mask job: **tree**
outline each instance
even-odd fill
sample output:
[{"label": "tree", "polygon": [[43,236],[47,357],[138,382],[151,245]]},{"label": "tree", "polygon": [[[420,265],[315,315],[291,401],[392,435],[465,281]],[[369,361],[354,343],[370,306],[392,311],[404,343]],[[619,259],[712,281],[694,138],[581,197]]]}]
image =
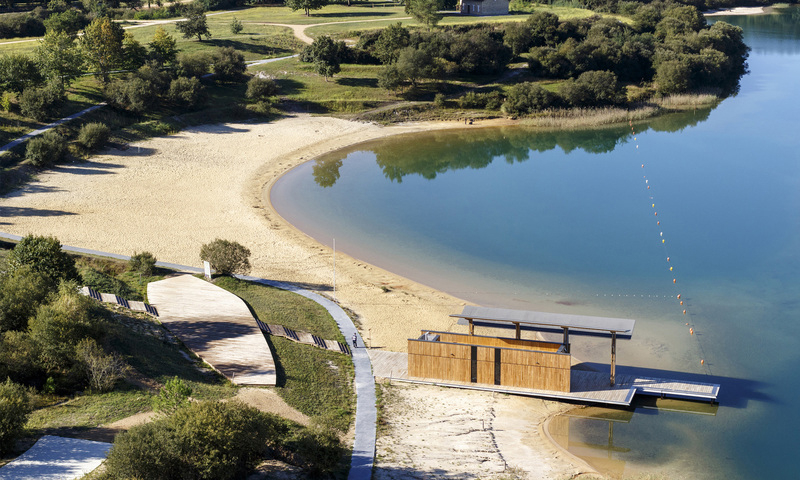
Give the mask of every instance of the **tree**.
[{"label": "tree", "polygon": [[19,93],[27,88],[39,86],[43,83],[43,78],[37,64],[33,58],[23,54],[0,55],[0,89]]},{"label": "tree", "polygon": [[664,94],[682,93],[689,89],[691,80],[691,70],[684,60],[669,60],[660,63],[656,69],[656,73],[654,79],[659,93]]},{"label": "tree", "polygon": [[123,42],[125,33],[121,25],[112,21],[107,17],[99,17],[92,21],[86,28],[83,35],[80,39],[80,44],[86,64],[100,78],[103,83],[107,83],[109,79],[109,73],[120,66],[124,59],[124,53]]},{"label": "tree", "polygon": [[502,108],[505,113],[512,115],[524,115],[550,108],[556,105],[558,101],[557,95],[545,89],[538,84],[530,82],[525,82],[512,86],[509,90]]},{"label": "tree", "polygon": [[236,35],[242,32],[243,28],[243,26],[242,22],[235,17],[234,17],[230,24],[230,30],[232,34]]},{"label": "tree", "polygon": [[11,273],[0,277],[0,332],[11,331],[21,331],[27,329],[28,319],[34,315],[39,306],[44,303],[49,293],[50,279],[44,274],[35,270],[28,264]]},{"label": "tree", "polygon": [[130,34],[126,32],[123,41],[123,58],[121,66],[126,70],[135,70],[143,66],[147,62],[148,54],[147,49]]},{"label": "tree", "polygon": [[340,63],[340,47],[327,34],[314,39],[313,43],[306,48],[303,54],[306,60],[313,62],[317,73],[324,76],[326,80],[341,70]]},{"label": "tree", "polygon": [[79,32],[86,24],[86,16],[77,9],[71,9],[61,12],[52,13],[48,18],[43,21],[47,33],[52,33],[61,32],[73,35]]},{"label": "tree", "polygon": [[430,78],[433,66],[433,58],[428,49],[408,47],[400,51],[396,65],[401,76],[411,82],[412,86],[416,86],[418,80],[422,78]]},{"label": "tree", "polygon": [[304,10],[306,16],[310,16],[310,10],[318,10],[327,5],[329,0],[286,0],[284,4],[293,11]]},{"label": "tree", "polygon": [[247,274],[250,269],[249,257],[251,253],[249,249],[234,241],[230,241],[221,239],[215,239],[214,241],[203,245],[200,252],[200,259],[209,262],[216,273],[223,275],[230,275],[236,273]]},{"label": "tree", "polygon": [[154,33],[152,40],[149,44],[150,58],[160,65],[168,65],[175,62],[178,52],[176,39],[166,32],[163,27],[159,26]]},{"label": "tree", "polygon": [[525,23],[529,29],[531,37],[532,46],[554,46],[557,44],[559,35],[558,36],[559,21],[558,16],[552,13],[544,11],[536,11],[529,16]]},{"label": "tree", "polygon": [[410,32],[404,27],[400,21],[399,23],[389,25],[388,27],[382,30],[378,38],[375,42],[373,47],[374,55],[385,65],[396,62],[401,49],[408,46],[410,38]]},{"label": "tree", "polygon": [[439,0],[406,0],[405,8],[405,12],[421,23],[425,24],[430,28],[435,27],[443,17],[443,15],[439,13],[440,5]]},{"label": "tree", "polygon": [[66,97],[64,89],[59,79],[52,79],[48,84],[40,88],[30,87],[24,90],[19,100],[21,113],[26,116],[34,119],[38,121],[44,121],[56,115]]},{"label": "tree", "polygon": [[72,35],[63,31],[48,31],[40,41],[34,52],[34,56],[43,76],[50,79],[58,79],[64,88],[73,82],[82,72],[81,66],[83,62],[82,54]]},{"label": "tree", "polygon": [[177,57],[178,66],[177,71],[178,75],[185,77],[200,77],[208,73],[212,60],[210,55],[205,52],[198,52],[194,53],[180,53]]},{"label": "tree", "polygon": [[61,249],[61,243],[54,237],[28,235],[21,240],[7,256],[7,269],[10,274],[25,266],[29,266],[33,270],[47,276],[54,286],[61,280],[75,280],[79,279],[74,259]]},{"label": "tree", "polygon": [[195,4],[191,4],[185,8],[186,20],[175,23],[176,28],[182,33],[184,38],[189,39],[196,36],[198,41],[202,41],[204,36],[210,38],[211,34],[208,28],[205,10],[201,7]]},{"label": "tree", "polygon": [[193,109],[199,106],[206,100],[205,88],[201,83],[199,79],[195,77],[179,77],[171,81],[168,93],[169,99],[174,103],[185,108]]}]

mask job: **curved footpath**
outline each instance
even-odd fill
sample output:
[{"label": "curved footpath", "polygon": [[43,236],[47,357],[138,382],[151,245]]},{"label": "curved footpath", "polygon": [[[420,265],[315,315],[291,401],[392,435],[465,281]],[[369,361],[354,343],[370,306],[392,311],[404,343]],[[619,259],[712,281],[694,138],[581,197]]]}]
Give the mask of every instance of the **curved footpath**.
[{"label": "curved footpath", "polygon": [[[355,371],[356,410],[355,419],[355,435],[348,480],[370,480],[372,472],[375,450],[377,409],[376,405],[375,386],[371,363],[364,342],[351,319],[338,304],[318,294],[298,287],[290,283],[269,280],[250,276],[236,275],[240,279],[254,282],[293,292],[314,301],[322,306],[331,314],[345,338],[350,339],[355,333],[361,348],[354,348],[352,357]],[[130,260],[128,256],[63,245],[62,249],[69,252],[93,255],[123,260]],[[189,273],[203,273],[202,269],[188,266],[157,261],[157,266]],[[22,240],[21,236],[0,232],[0,238],[15,241]]]}]

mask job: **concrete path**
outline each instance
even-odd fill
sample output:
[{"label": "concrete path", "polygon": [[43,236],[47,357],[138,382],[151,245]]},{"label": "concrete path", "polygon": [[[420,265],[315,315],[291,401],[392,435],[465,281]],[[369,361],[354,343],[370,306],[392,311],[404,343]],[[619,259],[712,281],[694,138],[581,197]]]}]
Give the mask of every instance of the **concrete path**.
[{"label": "concrete path", "polygon": [[[375,386],[371,363],[367,349],[363,348],[364,342],[351,320],[338,304],[320,295],[285,282],[281,282],[246,276],[239,276],[239,278],[290,291],[310,299],[325,307],[335,320],[345,338],[350,339],[355,332],[361,347],[353,349],[353,361],[355,370],[356,392],[357,397],[355,427],[355,436],[350,470],[348,480],[370,480],[374,461],[377,417]],[[109,257],[124,260],[130,260],[128,256],[62,245],[62,250],[78,253]],[[156,262],[158,266],[186,272],[202,273],[202,269],[170,263]],[[0,238],[18,241],[23,237],[0,232]]]},{"label": "concrete path", "polygon": [[376,407],[375,384],[368,350],[364,346],[364,342],[350,318],[338,304],[316,293],[302,289],[292,284],[253,277],[237,275],[237,278],[274,287],[293,292],[314,301],[327,309],[336,322],[345,339],[350,339],[356,334],[359,347],[352,349],[352,357],[355,370],[355,387],[357,399],[355,421],[355,436],[350,470],[348,480],[371,480],[375,451],[377,408]]},{"label": "concrete path", "polygon": [[235,295],[209,282],[191,275],[181,275],[148,284],[147,290],[149,302],[158,309],[160,322],[185,344],[192,351],[233,383],[239,385],[252,385],[275,386],[277,382],[275,363],[265,338],[245,302]]},{"label": "concrete path", "polygon": [[2,155],[10,149],[24,142],[33,137],[41,134],[61,124],[84,115],[106,105],[107,103],[103,102],[76,113],[28,133],[16,139],[1,147],[0,148],[0,155]]},{"label": "concrete path", "polygon": [[0,469],[0,480],[63,480],[80,478],[97,468],[105,459],[108,452],[113,445],[109,443],[53,436],[43,436],[26,452]]}]

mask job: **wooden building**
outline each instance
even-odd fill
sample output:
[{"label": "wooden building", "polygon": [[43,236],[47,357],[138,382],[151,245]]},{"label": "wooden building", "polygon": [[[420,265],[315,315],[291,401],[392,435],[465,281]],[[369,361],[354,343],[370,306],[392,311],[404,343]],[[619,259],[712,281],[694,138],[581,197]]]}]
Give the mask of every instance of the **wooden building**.
[{"label": "wooden building", "polygon": [[[634,325],[634,320],[559,314],[467,306],[461,314],[450,315],[469,325],[469,334],[428,331],[423,331],[419,339],[408,339],[408,376],[413,377],[476,384],[514,387],[561,392],[571,392],[571,359],[569,337],[569,332],[612,337],[610,385],[614,385],[617,338],[630,338]],[[521,339],[521,328],[563,333],[562,343]],[[488,336],[474,335],[475,324],[483,326],[514,328],[515,337]]]},{"label": "wooden building", "polygon": [[460,14],[465,15],[485,16],[492,15],[509,15],[509,0],[461,0],[460,9]]}]

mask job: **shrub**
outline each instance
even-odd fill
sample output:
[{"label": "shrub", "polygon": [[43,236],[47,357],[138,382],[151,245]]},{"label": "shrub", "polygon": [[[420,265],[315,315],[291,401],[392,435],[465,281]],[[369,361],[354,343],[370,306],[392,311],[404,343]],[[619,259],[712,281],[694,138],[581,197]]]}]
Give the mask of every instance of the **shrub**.
[{"label": "shrub", "polygon": [[55,284],[60,280],[69,280],[78,279],[78,273],[75,267],[74,259],[61,249],[61,243],[54,237],[49,237],[29,235],[22,239],[8,255],[7,260],[8,273],[12,273],[24,266],[29,266],[33,270],[45,275]]},{"label": "shrub", "polygon": [[434,97],[433,104],[438,108],[445,108],[447,103],[445,95],[441,93],[437,93]]},{"label": "shrub", "polygon": [[43,36],[45,32],[45,27],[41,19],[30,13],[15,13],[0,15],[0,38],[8,38],[38,36]]},{"label": "shrub", "polygon": [[106,354],[102,348],[91,338],[84,338],[76,345],[76,358],[84,373],[91,389],[96,392],[106,392],[113,389],[118,380],[122,379],[127,373],[129,368],[122,358],[118,355],[114,353]]},{"label": "shrub", "polygon": [[224,81],[236,81],[241,80],[246,70],[246,66],[243,55],[232,47],[222,47],[215,53],[213,61],[213,71],[219,80]]},{"label": "shrub", "polygon": [[221,275],[230,275],[236,273],[245,274],[249,272],[250,268],[249,257],[251,253],[249,249],[234,241],[215,239],[214,241],[203,245],[201,249],[200,256],[201,260],[208,261],[216,272]]},{"label": "shrub", "polygon": [[131,299],[138,295],[125,283],[118,279],[92,268],[86,268],[81,270],[80,274],[83,284],[96,290],[103,293],[111,293],[127,299]]},{"label": "shrub", "polygon": [[47,32],[63,32],[71,34],[75,34],[89,23],[85,14],[77,9],[70,9],[63,12],[52,13],[47,19],[43,21],[44,26]]},{"label": "shrub", "polygon": [[332,473],[337,467],[345,451],[335,430],[317,425],[301,431],[289,442],[289,446],[302,458],[303,468],[314,477],[326,476]]},{"label": "shrub", "polygon": [[93,151],[104,146],[108,140],[110,135],[110,128],[102,123],[89,123],[83,125],[78,133],[77,142],[81,145],[88,151]]},{"label": "shrub", "polygon": [[10,378],[16,382],[26,384],[36,384],[43,378],[44,372],[37,363],[38,351],[35,343],[25,331],[8,331],[0,336],[0,378]]},{"label": "shrub", "polygon": [[60,133],[55,130],[48,130],[47,132],[28,141],[26,148],[26,159],[34,166],[43,168],[51,166],[61,161],[66,151],[63,138]]},{"label": "shrub", "polygon": [[537,84],[530,82],[525,82],[511,87],[507,93],[506,99],[502,106],[503,111],[511,115],[523,115],[528,114],[555,106],[558,102],[558,98],[556,95]]},{"label": "shrub", "polygon": [[171,415],[183,407],[190,405],[189,398],[192,393],[192,389],[187,385],[177,376],[172,379],[168,380],[160,390],[158,396],[154,397],[153,402],[153,409],[157,412],[167,415]]},{"label": "shrub", "polygon": [[74,364],[76,357],[76,347],[83,338],[99,338],[103,332],[93,301],[88,297],[81,295],[77,290],[77,285],[72,282],[63,282],[60,287],[58,295],[54,302],[39,308],[36,315],[29,322],[29,333],[39,352],[39,361],[42,367],[49,371],[70,368]]},{"label": "shrub", "polygon": [[210,66],[212,59],[206,52],[198,52],[196,53],[180,53],[177,58],[178,64],[177,74],[184,77],[201,77],[209,72]]},{"label": "shrub", "polygon": [[146,252],[136,253],[130,258],[128,265],[131,270],[145,276],[153,276],[154,271],[157,260],[153,254],[145,251]]},{"label": "shrub", "polygon": [[24,265],[12,273],[0,277],[0,332],[11,330],[26,330],[29,317],[34,315],[39,306],[45,302],[51,285],[48,277],[41,272],[35,271],[30,265]]},{"label": "shrub", "polygon": [[33,87],[26,88],[22,93],[19,99],[20,108],[21,112],[24,116],[32,118],[38,121],[43,121],[53,117],[57,114],[66,97],[64,89],[59,81],[53,81],[42,87],[37,88]]},{"label": "shrub", "polygon": [[273,80],[259,76],[255,76],[248,81],[246,93],[246,97],[249,99],[261,102],[266,102],[278,94],[278,86]]},{"label": "shrub", "polygon": [[243,25],[241,21],[234,17],[230,24],[230,30],[232,34],[236,35],[240,33],[243,29]]},{"label": "shrub", "polygon": [[11,111],[12,106],[13,94],[5,90],[0,98],[0,108],[7,113]]},{"label": "shrub", "polygon": [[16,384],[7,378],[6,381],[0,384],[0,452],[4,453],[14,446],[16,439],[20,437],[24,430],[24,426],[28,416],[32,410],[30,396],[26,389],[20,385]]},{"label": "shrub", "polygon": [[197,77],[179,77],[172,80],[170,84],[168,95],[171,101],[176,104],[188,108],[195,108],[201,105],[205,100],[205,89]]},{"label": "shrub", "polygon": [[131,428],[128,432],[118,435],[106,462],[108,476],[113,479],[144,478],[155,480],[175,478],[176,472],[180,472],[182,478],[225,480],[235,478],[243,478],[265,454],[267,443],[277,431],[273,426],[280,423],[271,416],[237,402],[216,403],[206,402],[193,404],[169,417],[147,424]]},{"label": "shrub", "polygon": [[150,84],[142,78],[135,76],[130,76],[125,79],[120,79],[111,83],[105,91],[105,95],[109,103],[118,108],[135,112],[143,112],[156,103],[157,99],[157,92],[153,92]]}]

